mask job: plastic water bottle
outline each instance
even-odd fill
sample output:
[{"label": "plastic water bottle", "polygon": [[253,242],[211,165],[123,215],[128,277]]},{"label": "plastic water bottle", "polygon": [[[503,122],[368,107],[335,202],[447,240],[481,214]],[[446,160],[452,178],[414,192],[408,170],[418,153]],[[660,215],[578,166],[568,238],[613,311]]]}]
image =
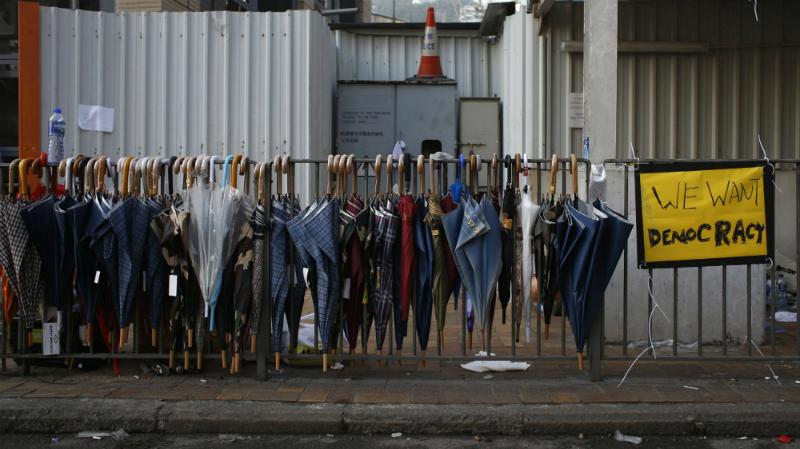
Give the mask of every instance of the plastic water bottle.
[{"label": "plastic water bottle", "polygon": [[777,306],[779,310],[787,310],[787,286],[782,274],[778,274],[778,279],[776,283],[776,300]]},{"label": "plastic water bottle", "polygon": [[49,118],[48,130],[49,136],[48,163],[58,163],[63,159],[64,153],[63,145],[65,134],[65,121],[60,108],[56,108],[53,115]]}]

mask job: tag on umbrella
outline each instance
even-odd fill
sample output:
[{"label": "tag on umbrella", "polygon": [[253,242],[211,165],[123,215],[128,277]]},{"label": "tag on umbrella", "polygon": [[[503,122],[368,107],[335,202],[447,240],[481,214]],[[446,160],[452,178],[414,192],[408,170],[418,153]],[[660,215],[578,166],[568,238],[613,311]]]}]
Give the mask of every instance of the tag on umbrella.
[{"label": "tag on umbrella", "polygon": [[377,269],[376,282],[376,286],[379,290],[381,287],[381,268],[379,267]]},{"label": "tag on umbrella", "polygon": [[178,279],[177,275],[170,275],[169,278],[168,295],[171,297],[176,297],[177,295],[177,289]]},{"label": "tag on umbrella", "polygon": [[94,279],[94,283],[97,284],[99,283],[100,275],[100,271],[96,271],[96,274]]},{"label": "tag on umbrella", "polygon": [[344,280],[343,287],[344,291],[343,292],[343,298],[345,299],[349,299],[350,297],[350,292],[351,282],[350,278],[345,278]]}]

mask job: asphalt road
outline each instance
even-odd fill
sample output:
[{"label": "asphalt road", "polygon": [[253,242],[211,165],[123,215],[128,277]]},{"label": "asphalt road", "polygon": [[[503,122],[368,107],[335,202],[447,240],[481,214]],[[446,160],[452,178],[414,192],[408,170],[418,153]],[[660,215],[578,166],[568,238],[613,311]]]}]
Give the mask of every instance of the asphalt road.
[{"label": "asphalt road", "polygon": [[532,448],[551,449],[626,448],[735,449],[755,449],[794,446],[779,443],[772,439],[761,438],[757,440],[750,438],[744,441],[731,438],[673,437],[648,437],[640,445],[618,442],[611,437],[588,437],[582,440],[576,437],[494,437],[480,436],[480,441],[474,437],[445,437],[403,436],[395,439],[387,435],[361,436],[291,435],[266,435],[262,436],[244,435],[210,435],[200,436],[145,434],[133,434],[130,439],[118,441],[107,437],[101,440],[80,439],[73,435],[39,435],[8,434],[0,436],[0,447],[8,448],[95,449],[118,448],[122,449],[181,448],[204,449],[257,448],[306,449],[320,447],[333,449],[424,448],[449,449],[474,448]]}]

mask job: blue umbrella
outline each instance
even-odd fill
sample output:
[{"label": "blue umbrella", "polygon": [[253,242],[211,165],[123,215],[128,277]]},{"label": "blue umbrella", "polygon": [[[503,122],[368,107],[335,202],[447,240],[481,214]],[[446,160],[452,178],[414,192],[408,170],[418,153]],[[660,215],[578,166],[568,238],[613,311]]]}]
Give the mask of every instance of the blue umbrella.
[{"label": "blue umbrella", "polygon": [[[428,209],[421,195],[417,200],[419,210],[416,216],[414,226],[414,237],[417,265],[416,296],[416,303],[414,307],[414,314],[419,342],[423,357],[426,353],[430,332],[433,301],[432,296],[432,289],[434,254],[434,246],[430,230],[425,223],[425,219],[428,214]],[[423,361],[423,368],[426,363]]]},{"label": "blue umbrella", "polygon": [[[489,302],[493,296],[500,273],[501,265],[500,253],[501,249],[501,225],[497,214],[489,198],[485,195],[479,204],[470,197],[465,205],[463,222],[456,247],[456,254],[463,260],[458,264],[462,269],[462,277],[465,281],[468,292],[472,298],[477,322],[483,335],[487,323]],[[469,276],[473,277],[474,282],[466,282]],[[485,338],[483,338],[484,349],[485,351]]]},{"label": "blue umbrella", "polygon": [[584,319],[587,299],[588,270],[591,265],[592,252],[600,223],[597,217],[585,215],[577,210],[570,199],[565,199],[564,204],[564,212],[558,222],[555,244],[557,263],[558,285],[562,295],[562,302],[570,323],[579,356],[579,364],[582,369],[582,353],[588,332],[588,326]]}]

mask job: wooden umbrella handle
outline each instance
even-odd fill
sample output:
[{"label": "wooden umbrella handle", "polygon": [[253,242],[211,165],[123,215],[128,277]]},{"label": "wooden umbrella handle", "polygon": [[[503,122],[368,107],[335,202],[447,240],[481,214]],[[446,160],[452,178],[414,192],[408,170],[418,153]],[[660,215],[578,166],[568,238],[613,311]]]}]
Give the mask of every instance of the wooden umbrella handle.
[{"label": "wooden umbrella handle", "polygon": [[424,195],[426,191],[425,187],[424,165],[425,161],[424,156],[420,155],[417,161],[417,169],[419,189],[419,194]]},{"label": "wooden umbrella handle", "polygon": [[519,176],[522,170],[522,166],[521,157],[519,153],[518,153],[516,154],[515,155],[515,167],[514,186],[515,188],[519,188]]},{"label": "wooden umbrella handle", "polygon": [[492,168],[492,186],[495,190],[499,187],[498,186],[497,182],[499,177],[498,175],[497,162],[498,158],[496,153],[493,153],[491,168]]},{"label": "wooden umbrella handle", "polygon": [[[330,169],[329,173],[339,174],[339,169],[341,157],[340,155],[335,155],[333,159],[333,163]],[[337,181],[333,193],[337,196],[339,196],[340,190],[341,179],[337,179]]]},{"label": "wooden umbrella handle", "polygon": [[551,165],[551,171],[550,194],[555,196],[557,179],[558,165],[558,157],[555,153],[552,158]]},{"label": "wooden umbrella handle", "polygon": [[577,162],[577,158],[575,154],[571,154],[570,159],[571,160],[570,167],[570,172],[572,176],[572,190],[573,196],[577,197],[578,189],[578,177]]},{"label": "wooden umbrella handle", "polygon": [[385,192],[387,197],[389,196],[392,191],[392,187],[391,186],[392,182],[393,166],[393,155],[387,155],[387,180]]},{"label": "wooden umbrella handle", "polygon": [[377,197],[380,193],[381,180],[382,172],[382,156],[377,154],[375,161],[375,171],[376,177],[375,184],[374,193]]},{"label": "wooden umbrella handle", "polygon": [[249,157],[243,156],[240,163],[239,174],[244,176],[244,194],[250,195],[250,178]]},{"label": "wooden umbrella handle", "polygon": [[[281,160],[280,156],[276,156],[273,160],[273,171],[277,174],[276,181],[276,190],[279,197],[283,194],[282,185],[281,164]],[[262,174],[260,177],[260,183],[263,184],[265,183],[264,175]]]},{"label": "wooden umbrella handle", "polygon": [[238,189],[238,184],[239,168],[240,162],[243,156],[240,154],[236,154],[233,159],[231,170],[230,175],[231,173],[231,187]]},{"label": "wooden umbrella handle", "polygon": [[475,186],[475,174],[477,170],[477,160],[476,155],[470,155],[470,179],[469,184],[470,192],[473,196],[476,194],[474,186]]}]

